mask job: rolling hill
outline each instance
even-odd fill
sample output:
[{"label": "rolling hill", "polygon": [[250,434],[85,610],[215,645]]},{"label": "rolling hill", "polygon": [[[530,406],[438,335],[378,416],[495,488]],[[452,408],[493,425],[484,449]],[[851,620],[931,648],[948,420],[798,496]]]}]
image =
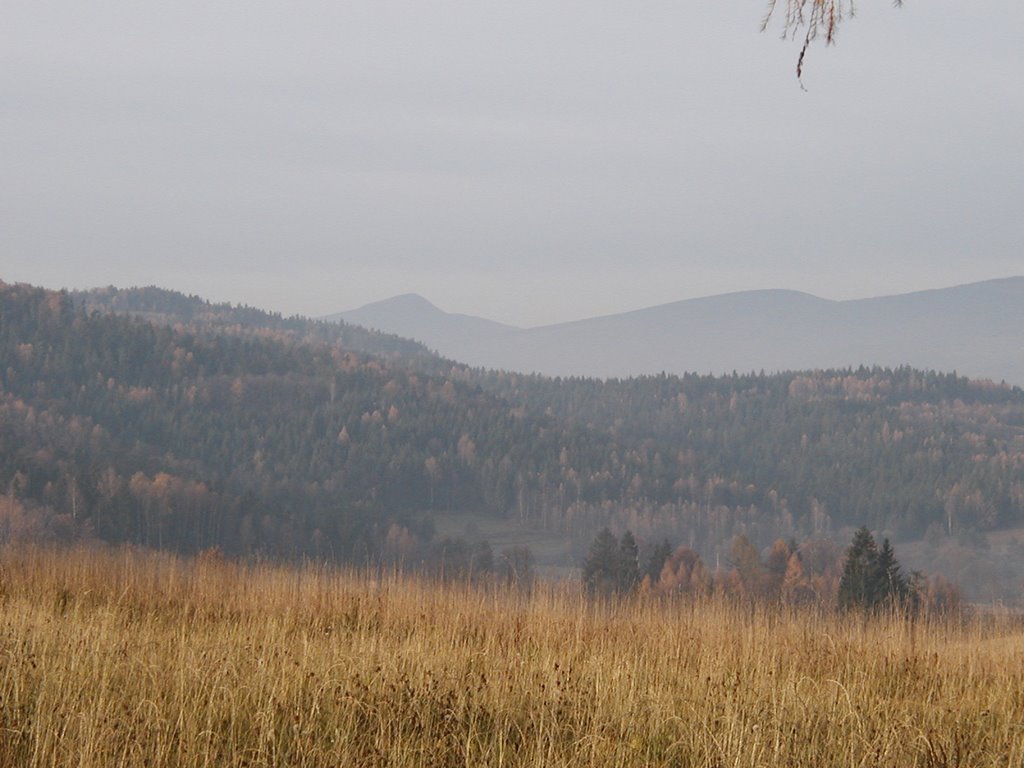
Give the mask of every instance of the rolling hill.
[{"label": "rolling hill", "polygon": [[445,313],[420,297],[407,295],[328,317],[416,339],[443,355],[474,366],[558,376],[623,377],[664,372],[676,374],[691,372],[722,374],[733,372],[804,370],[878,365],[889,367],[907,365],[1024,385],[1024,277],[1014,277],[941,289],[852,301],[831,301],[800,292],[784,290],[759,290],[686,300],[630,312],[534,328],[517,328],[463,315]]}]

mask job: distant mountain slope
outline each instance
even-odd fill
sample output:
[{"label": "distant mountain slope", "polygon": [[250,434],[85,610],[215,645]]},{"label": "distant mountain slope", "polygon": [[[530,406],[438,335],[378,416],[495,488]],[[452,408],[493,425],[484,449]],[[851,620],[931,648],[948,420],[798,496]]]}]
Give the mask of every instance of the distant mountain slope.
[{"label": "distant mountain slope", "polygon": [[341,321],[386,333],[395,334],[416,340],[435,350],[472,348],[483,340],[502,337],[522,330],[512,326],[468,315],[445,312],[417,294],[406,294],[369,304],[357,309],[339,313],[323,318],[330,321]]},{"label": "distant mountain slope", "polygon": [[[556,375],[615,377],[658,373],[804,370],[865,365],[910,366],[1024,384],[1024,277],[1013,277],[936,290],[853,301],[831,301],[790,290],[760,290],[686,300],[625,313],[529,329],[518,329],[464,316],[444,313],[419,299],[434,311],[432,322],[397,311],[407,302],[394,300],[372,305],[372,326],[398,334],[415,337],[444,355],[474,366]],[[370,316],[369,308],[333,316],[357,323]]]},{"label": "distant mountain slope", "polygon": [[234,331],[245,333],[273,334],[296,341],[314,341],[336,344],[349,351],[370,354],[387,359],[399,358],[428,360],[432,357],[422,345],[408,339],[343,323],[318,321],[296,316],[286,318],[278,314],[247,306],[211,302],[200,297],[153,286],[125,288],[107,287],[69,292],[72,302],[89,312],[112,313],[128,315],[163,325],[183,325],[206,330]]}]

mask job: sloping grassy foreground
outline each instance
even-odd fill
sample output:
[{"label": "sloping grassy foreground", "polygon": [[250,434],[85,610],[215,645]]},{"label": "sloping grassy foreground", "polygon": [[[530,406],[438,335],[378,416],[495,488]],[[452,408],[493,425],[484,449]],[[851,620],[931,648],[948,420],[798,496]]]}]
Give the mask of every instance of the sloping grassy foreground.
[{"label": "sloping grassy foreground", "polygon": [[500,765],[859,766],[1021,766],[1024,758],[1024,634],[1008,620],[977,620],[963,627],[937,621],[862,620],[788,610],[752,610],[712,600],[700,603],[634,602],[614,608],[589,605],[568,588],[540,587],[532,597],[431,585],[402,576],[378,580],[345,573],[234,565],[209,558],[192,563],[165,556],[127,553],[6,551],[0,560],[0,766],[496,766]]}]

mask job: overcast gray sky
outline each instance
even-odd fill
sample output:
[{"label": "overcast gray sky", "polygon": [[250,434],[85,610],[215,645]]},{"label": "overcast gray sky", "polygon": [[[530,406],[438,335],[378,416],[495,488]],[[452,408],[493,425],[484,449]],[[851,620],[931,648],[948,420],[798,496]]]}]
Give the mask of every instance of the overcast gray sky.
[{"label": "overcast gray sky", "polygon": [[153,284],[290,313],[325,314],[404,292],[420,292],[444,308],[526,325],[586,317],[714,293],[762,287],[796,288],[831,298],[869,296],[1024,273],[1024,4],[1008,1],[910,0],[898,11],[886,0],[862,0],[835,48],[813,47],[802,92],[793,75],[799,44],[758,32],[763,0],[608,2],[604,0],[419,0],[80,2],[3,0],[0,32],[0,279],[58,287]]}]

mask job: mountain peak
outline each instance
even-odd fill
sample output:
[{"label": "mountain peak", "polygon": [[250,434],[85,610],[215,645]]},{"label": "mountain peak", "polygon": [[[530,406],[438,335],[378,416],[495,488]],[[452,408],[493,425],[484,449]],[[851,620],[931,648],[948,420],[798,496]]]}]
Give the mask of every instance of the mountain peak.
[{"label": "mountain peak", "polygon": [[365,305],[357,309],[328,316],[326,320],[337,320],[415,339],[433,349],[442,350],[453,346],[458,347],[475,339],[483,338],[487,339],[515,329],[497,322],[444,311],[419,294],[407,293]]},{"label": "mountain peak", "polygon": [[354,313],[362,313],[379,310],[398,311],[413,311],[437,313],[443,313],[443,311],[423,296],[416,293],[405,293],[381,300],[369,303],[349,312]]}]

